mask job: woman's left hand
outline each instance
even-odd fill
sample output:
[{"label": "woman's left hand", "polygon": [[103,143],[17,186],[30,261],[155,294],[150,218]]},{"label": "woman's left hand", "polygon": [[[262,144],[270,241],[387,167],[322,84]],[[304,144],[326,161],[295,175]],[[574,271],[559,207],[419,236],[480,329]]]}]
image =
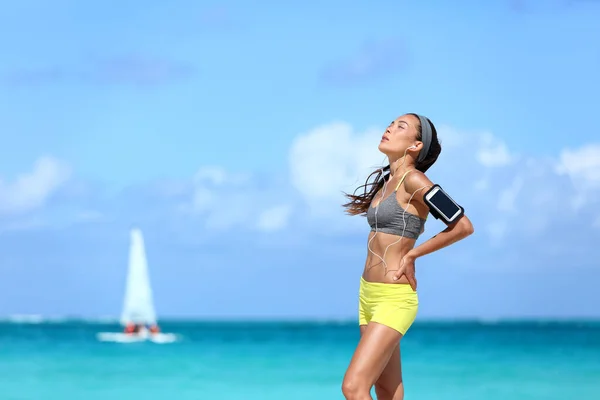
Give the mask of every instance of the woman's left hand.
[{"label": "woman's left hand", "polygon": [[417,287],[417,283],[415,275],[415,259],[409,255],[405,255],[402,259],[400,263],[400,268],[395,272],[393,276],[393,280],[395,281],[399,279],[404,275],[406,276],[409,283],[412,289],[416,292]]}]

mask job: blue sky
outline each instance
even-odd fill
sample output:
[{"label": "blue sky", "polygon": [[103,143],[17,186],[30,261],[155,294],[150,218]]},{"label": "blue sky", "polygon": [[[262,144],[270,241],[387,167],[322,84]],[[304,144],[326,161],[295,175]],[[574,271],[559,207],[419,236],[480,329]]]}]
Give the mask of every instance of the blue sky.
[{"label": "blue sky", "polygon": [[[2,167],[0,171],[0,315],[28,314],[89,317],[120,314],[131,226],[143,229],[158,314],[167,317],[221,317],[356,318],[356,290],[366,254],[367,221],[342,215],[340,191],[352,191],[383,158],[377,151],[378,138],[389,121],[406,112],[424,113],[436,124],[443,144],[442,156],[428,174],[464,205],[477,230],[468,240],[417,261],[422,318],[600,317],[598,242],[600,235],[600,134],[597,123],[600,59],[599,1],[581,1],[399,2],[357,3],[351,6],[346,2],[179,2],[171,9],[162,2],[122,1],[117,9],[98,2],[28,0],[1,7],[0,106]],[[430,218],[421,242],[444,228],[439,221]]]}]

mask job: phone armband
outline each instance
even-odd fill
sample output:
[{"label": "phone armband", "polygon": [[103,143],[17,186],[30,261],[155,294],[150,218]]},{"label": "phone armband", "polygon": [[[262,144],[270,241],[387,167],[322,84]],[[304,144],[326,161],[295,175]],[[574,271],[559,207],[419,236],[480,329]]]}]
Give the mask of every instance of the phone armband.
[{"label": "phone armband", "polygon": [[437,219],[440,219],[447,224],[451,224],[455,222],[464,215],[464,208],[454,201],[438,184],[434,184],[424,195],[424,201],[427,205],[432,216]]}]

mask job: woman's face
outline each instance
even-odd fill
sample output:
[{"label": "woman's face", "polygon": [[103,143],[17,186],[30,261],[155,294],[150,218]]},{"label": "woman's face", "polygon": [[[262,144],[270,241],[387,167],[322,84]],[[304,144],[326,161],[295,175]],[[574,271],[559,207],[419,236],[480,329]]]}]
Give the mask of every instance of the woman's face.
[{"label": "woman's face", "polygon": [[407,149],[413,145],[417,145],[417,147],[414,151],[420,150],[421,146],[421,142],[417,141],[419,119],[412,115],[408,114],[402,116],[391,122],[385,131],[378,147],[380,151],[390,157],[402,157],[407,153]]}]

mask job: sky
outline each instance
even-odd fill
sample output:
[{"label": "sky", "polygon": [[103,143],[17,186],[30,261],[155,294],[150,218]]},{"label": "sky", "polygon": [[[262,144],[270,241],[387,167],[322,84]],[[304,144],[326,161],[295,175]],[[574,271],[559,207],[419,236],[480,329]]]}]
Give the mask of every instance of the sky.
[{"label": "sky", "polygon": [[[406,112],[427,115],[437,127],[442,144],[442,155],[427,174],[464,206],[476,232],[460,243],[416,260],[421,319],[600,318],[600,210],[600,127],[598,123],[600,72],[600,2],[591,0],[434,1],[318,2],[179,1],[172,8],[160,1],[123,0],[117,7],[105,2],[23,0],[0,6],[0,140],[0,315],[94,318],[121,314],[131,228],[143,231],[158,318],[250,318],[357,319],[357,288],[366,256],[367,221],[343,214],[343,191],[351,192],[386,160],[376,147],[387,123]],[[430,218],[417,245],[445,228],[441,222]]]}]

